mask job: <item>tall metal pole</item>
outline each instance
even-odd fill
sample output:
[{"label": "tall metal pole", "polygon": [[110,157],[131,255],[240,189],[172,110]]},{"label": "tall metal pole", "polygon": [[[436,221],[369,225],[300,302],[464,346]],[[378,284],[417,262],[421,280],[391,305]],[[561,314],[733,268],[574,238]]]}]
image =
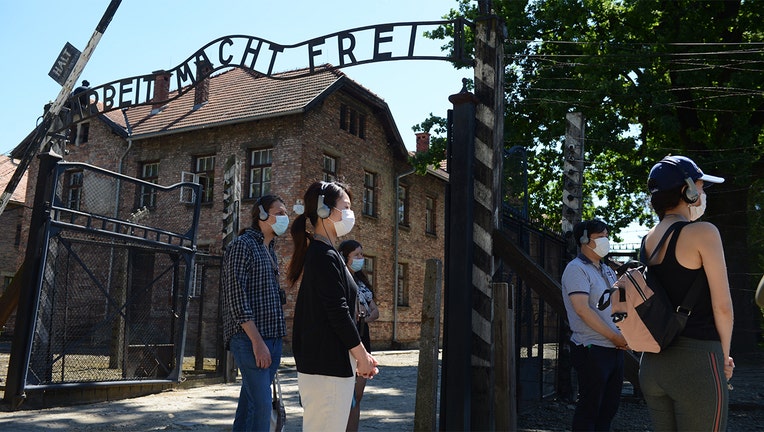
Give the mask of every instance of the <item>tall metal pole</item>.
[{"label": "tall metal pole", "polygon": [[111,1],[84,50],[76,62],[64,83],[57,97],[45,113],[42,122],[38,125],[32,138],[24,152],[16,170],[13,174],[0,197],[0,215],[4,211],[11,197],[24,175],[34,157],[44,150],[51,138],[47,133],[54,124],[62,108],[72,92],[75,84],[120,4],[122,0],[111,0]]}]

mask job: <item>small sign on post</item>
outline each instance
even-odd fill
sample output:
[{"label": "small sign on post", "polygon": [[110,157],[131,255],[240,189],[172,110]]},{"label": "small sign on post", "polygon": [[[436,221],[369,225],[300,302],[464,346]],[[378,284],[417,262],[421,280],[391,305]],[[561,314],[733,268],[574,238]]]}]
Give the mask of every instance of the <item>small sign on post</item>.
[{"label": "small sign on post", "polygon": [[71,44],[67,42],[61,51],[53,65],[48,75],[63,87],[81,54],[81,52]]}]

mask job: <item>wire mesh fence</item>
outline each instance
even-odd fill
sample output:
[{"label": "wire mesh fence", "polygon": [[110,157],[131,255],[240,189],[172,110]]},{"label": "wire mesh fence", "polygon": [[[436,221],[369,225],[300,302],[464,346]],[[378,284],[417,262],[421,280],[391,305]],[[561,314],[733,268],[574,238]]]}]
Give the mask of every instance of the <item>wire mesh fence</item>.
[{"label": "wire mesh fence", "polygon": [[56,168],[42,248],[44,255],[37,283],[36,305],[26,378],[26,386],[51,386],[70,383],[112,382],[143,380],[179,380],[185,357],[184,350],[189,292],[194,280],[195,237],[199,216],[199,185],[187,183],[165,187],[125,176],[85,164],[60,162]]}]

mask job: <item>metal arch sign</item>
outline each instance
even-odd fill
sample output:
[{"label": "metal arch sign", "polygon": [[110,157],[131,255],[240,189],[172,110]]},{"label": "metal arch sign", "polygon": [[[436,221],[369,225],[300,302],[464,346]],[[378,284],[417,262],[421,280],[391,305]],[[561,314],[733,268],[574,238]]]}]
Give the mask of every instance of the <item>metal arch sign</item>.
[{"label": "metal arch sign", "polygon": [[[474,61],[464,55],[464,26],[474,25],[462,17],[452,20],[391,23],[360,27],[333,33],[291,45],[282,45],[259,37],[238,35],[220,37],[202,47],[180,64],[170,70],[157,72],[118,80],[79,92],[75,91],[65,104],[71,109],[62,111],[59,123],[53,132],[61,131],[74,123],[104,112],[142,105],[169,102],[186,93],[217,70],[235,67],[244,68],[273,79],[291,79],[306,76],[315,72],[318,59],[329,57],[332,61],[325,61],[320,64],[331,64],[335,69],[376,62],[403,60],[442,60],[471,65]],[[429,27],[435,28],[444,25],[452,25],[454,29],[454,41],[452,55],[419,53],[416,44],[418,32]],[[173,77],[177,92],[174,96],[163,101],[152,100],[157,77],[159,72]],[[275,76],[278,62],[287,59],[302,58],[309,68],[304,73]],[[209,65],[203,74],[198,72],[200,63]],[[360,47],[363,42],[370,42],[371,46],[364,49]]]}]

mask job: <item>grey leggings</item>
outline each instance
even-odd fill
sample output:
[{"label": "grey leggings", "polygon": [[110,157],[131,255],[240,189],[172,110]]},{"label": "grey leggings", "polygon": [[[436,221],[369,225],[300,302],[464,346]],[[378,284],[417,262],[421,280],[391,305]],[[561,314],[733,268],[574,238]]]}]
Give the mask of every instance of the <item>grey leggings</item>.
[{"label": "grey leggings", "polygon": [[719,341],[706,341],[681,337],[661,353],[642,353],[639,376],[641,388],[648,406],[655,431],[726,431],[728,408],[728,390],[724,371],[723,352]]}]

